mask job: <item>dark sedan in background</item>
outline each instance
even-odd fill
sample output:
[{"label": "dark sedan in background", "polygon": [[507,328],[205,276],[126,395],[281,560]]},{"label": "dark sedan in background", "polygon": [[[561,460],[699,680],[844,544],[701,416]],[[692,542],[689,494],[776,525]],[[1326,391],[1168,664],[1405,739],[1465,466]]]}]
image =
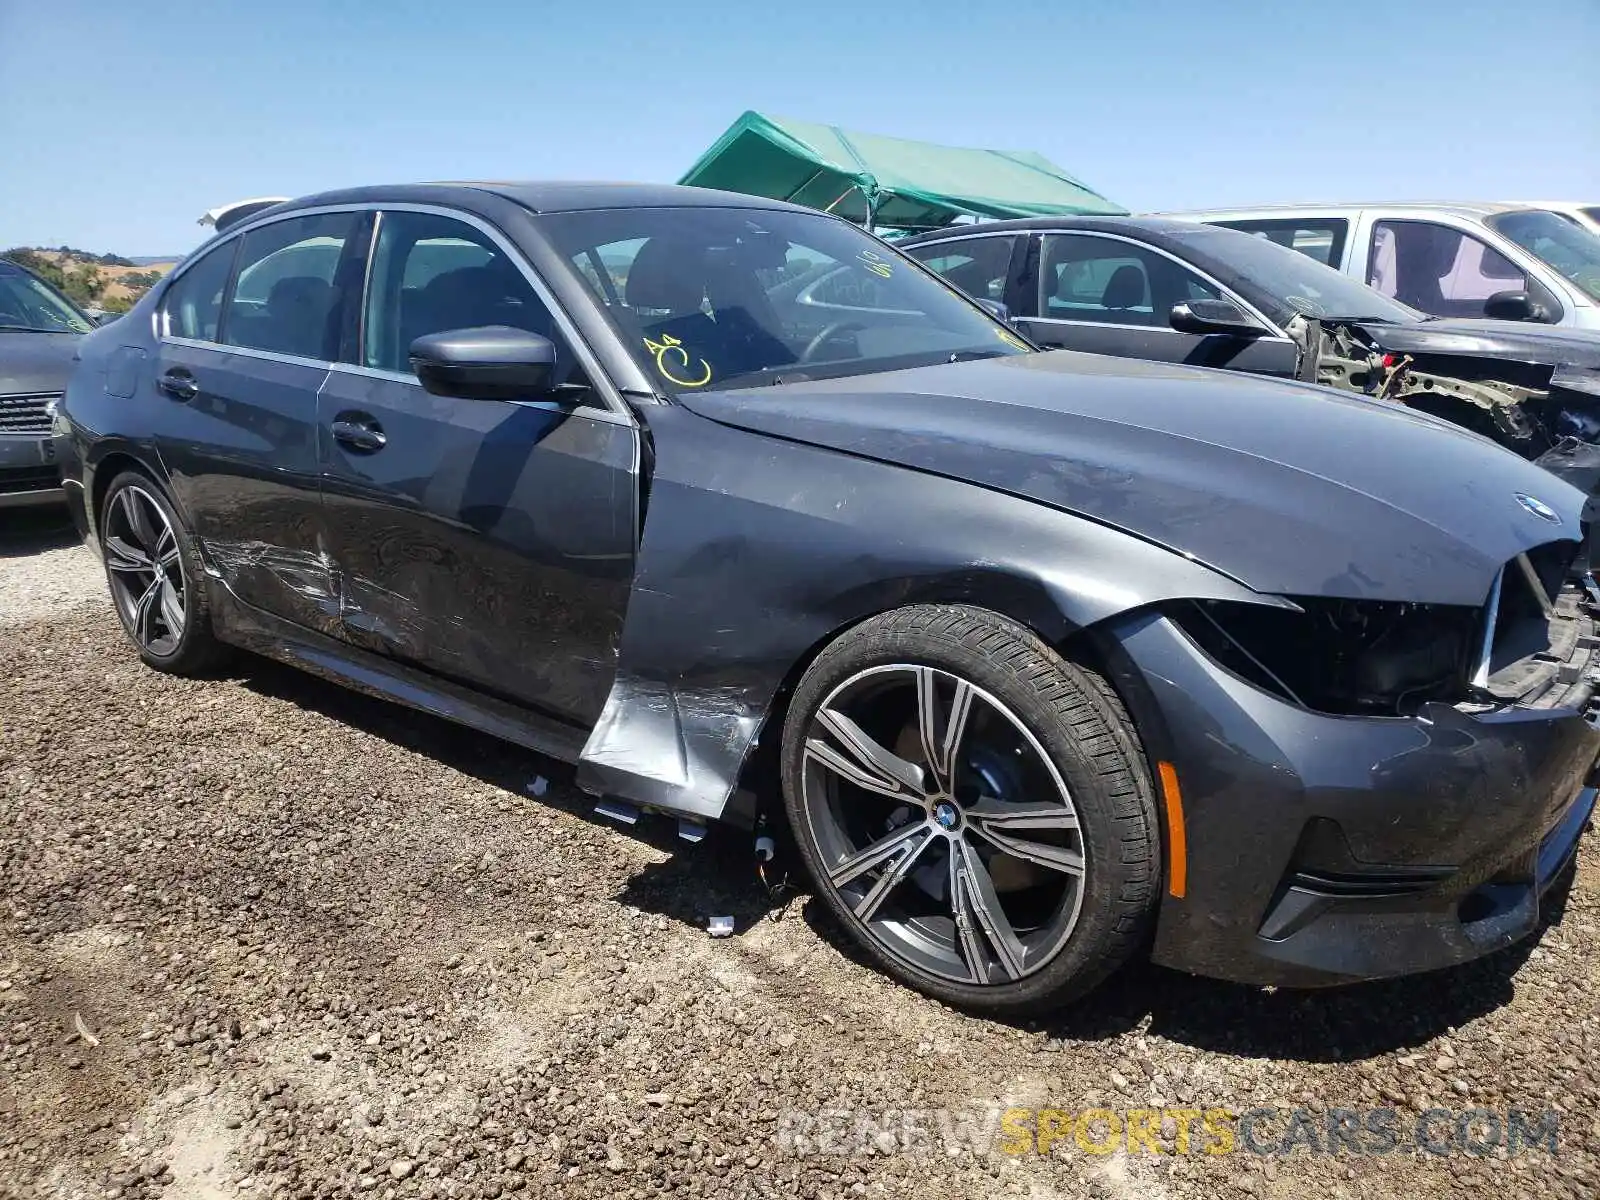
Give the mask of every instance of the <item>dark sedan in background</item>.
[{"label": "dark sedan in background", "polygon": [[1037,349],[909,258],[837,217],[695,187],[481,184],[359,188],[264,208],[198,250],[122,320],[87,337],[61,416],[68,494],[135,649],[155,670],[202,673],[232,644],[569,760],[609,814],[787,821],[821,900],[877,964],[946,1002],[1015,1015],[1079,995],[1135,952],[1187,970],[1264,983],[1325,984],[1446,966],[1504,946],[1537,928],[1541,895],[1571,859],[1594,802],[1596,628],[1584,591],[1582,494],[1497,447],[1426,416],[1299,384]]},{"label": "dark sedan in background", "polygon": [[1236,370],[1316,382],[1407,405],[1487,435],[1591,493],[1600,477],[1600,335],[1518,321],[1430,318],[1294,250],[1247,233],[1169,218],[1083,217],[988,223],[908,237],[899,246],[972,296],[1006,306],[1019,328],[1043,346]]},{"label": "dark sedan in background", "polygon": [[50,434],[53,411],[67,385],[79,339],[95,327],[92,321],[46,282],[19,265],[0,258],[0,510],[63,503],[60,472]]}]

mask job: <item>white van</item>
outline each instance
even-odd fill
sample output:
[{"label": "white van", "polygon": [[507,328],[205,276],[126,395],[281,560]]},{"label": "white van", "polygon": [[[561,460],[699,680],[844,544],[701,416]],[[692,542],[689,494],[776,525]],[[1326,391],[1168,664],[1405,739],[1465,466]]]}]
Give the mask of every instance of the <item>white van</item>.
[{"label": "white van", "polygon": [[1349,205],[1298,205],[1162,214],[1220,225],[1253,233],[1311,256],[1418,310],[1442,317],[1490,317],[1527,320],[1600,331],[1600,234],[1547,207],[1484,203],[1431,204],[1393,203]]}]

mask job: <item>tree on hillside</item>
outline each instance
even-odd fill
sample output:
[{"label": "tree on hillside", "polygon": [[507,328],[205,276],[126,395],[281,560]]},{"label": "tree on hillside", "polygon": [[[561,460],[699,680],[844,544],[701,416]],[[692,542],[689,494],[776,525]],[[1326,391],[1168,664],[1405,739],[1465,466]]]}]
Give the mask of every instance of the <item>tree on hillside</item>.
[{"label": "tree on hillside", "polygon": [[0,253],[0,257],[6,258],[31,271],[62,292],[70,299],[81,305],[95,302],[105,291],[108,282],[96,266],[86,263],[69,266],[68,260],[56,261],[44,257],[34,250],[18,247]]}]

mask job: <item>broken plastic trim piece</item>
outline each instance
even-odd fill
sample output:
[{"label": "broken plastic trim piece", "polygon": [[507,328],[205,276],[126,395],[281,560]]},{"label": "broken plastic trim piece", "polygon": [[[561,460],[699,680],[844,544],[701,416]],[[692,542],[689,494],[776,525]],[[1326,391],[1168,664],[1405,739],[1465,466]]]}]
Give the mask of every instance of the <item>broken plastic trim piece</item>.
[{"label": "broken plastic trim piece", "polygon": [[1485,611],[1484,624],[1477,665],[1471,680],[1473,687],[1486,688],[1489,680],[1494,637],[1498,618],[1504,572],[1503,566],[1494,579]]},{"label": "broken plastic trim piece", "polygon": [[636,824],[640,816],[640,811],[637,806],[620,800],[604,799],[595,805],[593,811],[598,815],[629,825]]},{"label": "broken plastic trim piece", "polygon": [[733,916],[711,916],[708,921],[707,931],[710,936],[716,938],[731,936],[735,930],[735,922]]}]

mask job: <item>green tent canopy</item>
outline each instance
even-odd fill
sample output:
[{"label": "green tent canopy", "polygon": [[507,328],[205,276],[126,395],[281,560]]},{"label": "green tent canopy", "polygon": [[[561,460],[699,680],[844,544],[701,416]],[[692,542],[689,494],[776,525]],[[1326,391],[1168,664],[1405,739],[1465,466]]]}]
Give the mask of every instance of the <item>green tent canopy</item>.
[{"label": "green tent canopy", "polygon": [[678,182],[778,199],[832,212],[869,227],[906,230],[943,227],[962,217],[999,219],[1066,214],[1122,214],[1128,212],[1035,152],[960,148],[844,130],[838,127],[773,117],[750,111],[741,116]]}]

